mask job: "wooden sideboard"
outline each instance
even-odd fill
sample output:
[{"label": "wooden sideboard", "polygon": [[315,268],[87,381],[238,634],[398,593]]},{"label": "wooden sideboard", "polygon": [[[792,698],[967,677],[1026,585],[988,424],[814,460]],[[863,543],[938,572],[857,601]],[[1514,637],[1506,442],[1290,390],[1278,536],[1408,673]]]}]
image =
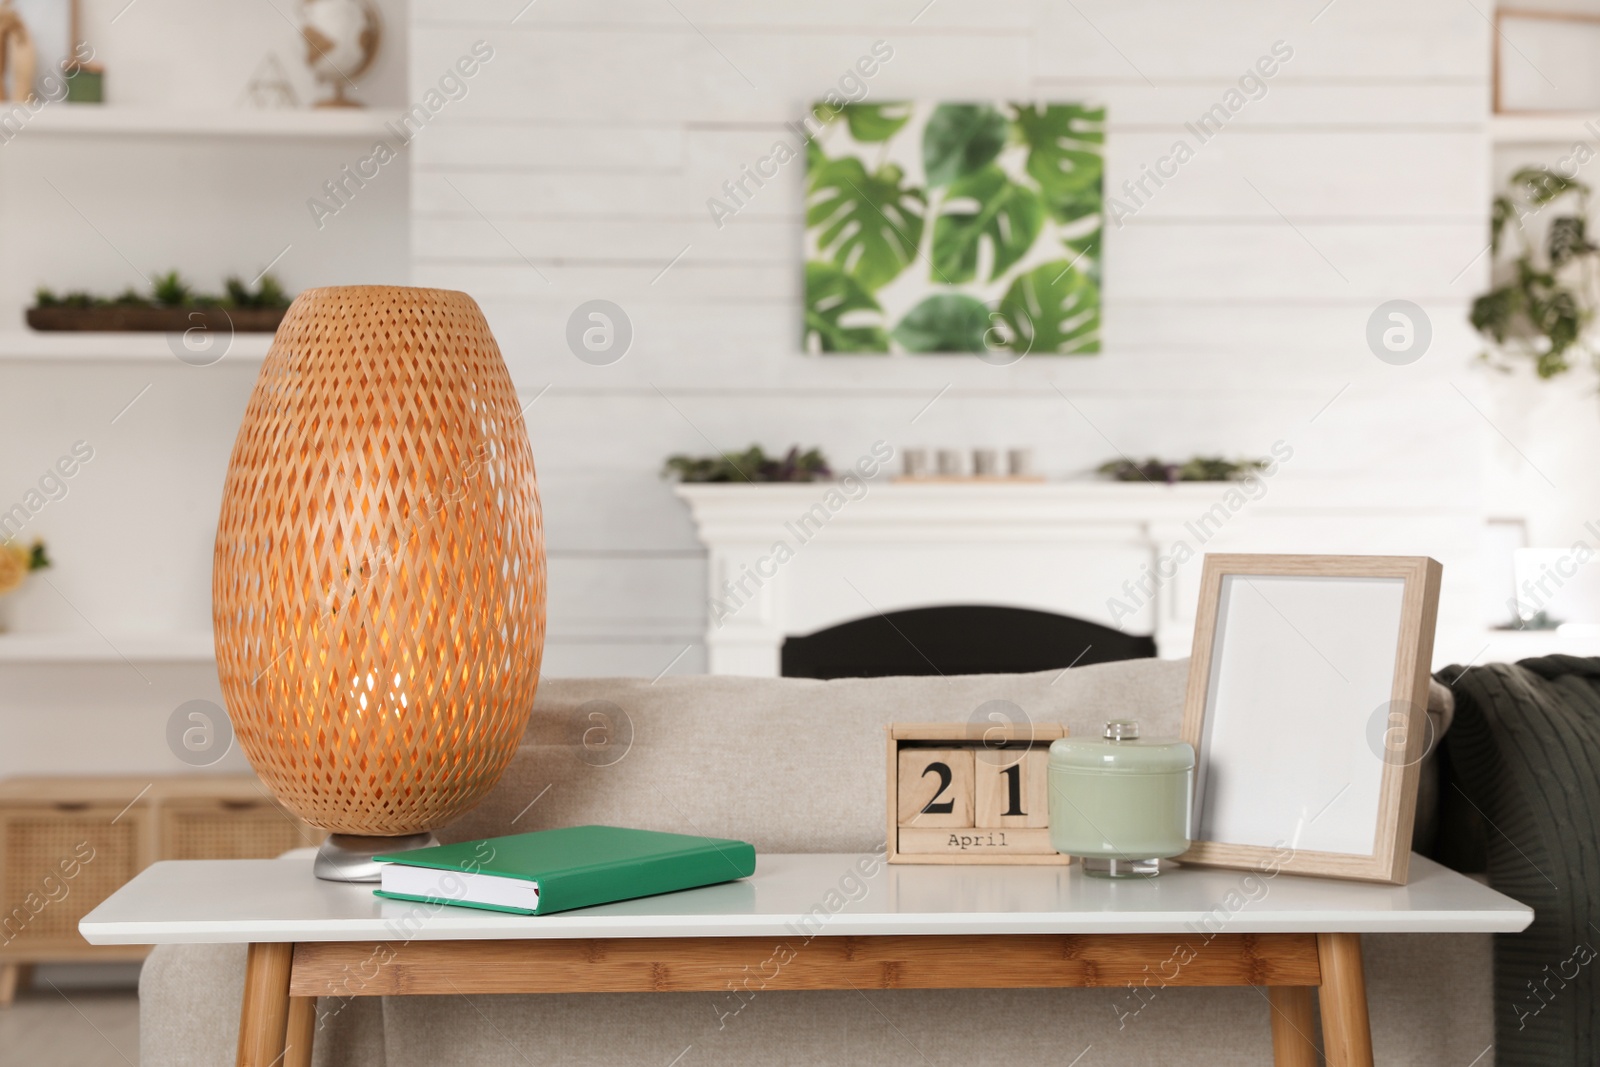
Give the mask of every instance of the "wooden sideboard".
[{"label": "wooden sideboard", "polygon": [[141,946],[90,946],[78,933],[78,920],[149,864],[165,859],[236,859],[273,857],[293,848],[320,844],[326,834],[303,823],[280,806],[255,777],[182,776],[178,777],[16,777],[0,780],[0,1005],[9,1004],[35,963],[142,959],[148,949]]}]

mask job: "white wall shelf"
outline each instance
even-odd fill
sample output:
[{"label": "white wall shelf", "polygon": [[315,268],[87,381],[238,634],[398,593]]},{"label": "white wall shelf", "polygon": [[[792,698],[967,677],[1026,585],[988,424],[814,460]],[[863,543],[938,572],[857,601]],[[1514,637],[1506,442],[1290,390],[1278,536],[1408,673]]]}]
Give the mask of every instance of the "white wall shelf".
[{"label": "white wall shelf", "polygon": [[1490,121],[1490,135],[1494,144],[1551,144],[1568,145],[1574,142],[1600,143],[1600,114],[1572,113],[1548,115],[1493,115]]},{"label": "white wall shelf", "polygon": [[[156,332],[33,331],[21,330],[0,331],[0,362],[113,362],[136,361],[151,362],[178,361],[167,334]],[[236,333],[224,359],[228,361],[259,361],[266,355],[274,335],[269,333]]]},{"label": "white wall shelf", "polygon": [[30,136],[37,133],[61,134],[224,137],[339,138],[364,140],[388,134],[385,124],[397,121],[402,113],[394,109],[240,109],[226,110],[178,109],[108,105],[49,104],[22,123],[19,133]]},{"label": "white wall shelf", "polygon": [[139,663],[206,663],[214,660],[213,636],[208,632],[161,634],[100,634],[93,632],[19,632],[0,634],[0,665],[33,664],[114,663],[128,661]]}]

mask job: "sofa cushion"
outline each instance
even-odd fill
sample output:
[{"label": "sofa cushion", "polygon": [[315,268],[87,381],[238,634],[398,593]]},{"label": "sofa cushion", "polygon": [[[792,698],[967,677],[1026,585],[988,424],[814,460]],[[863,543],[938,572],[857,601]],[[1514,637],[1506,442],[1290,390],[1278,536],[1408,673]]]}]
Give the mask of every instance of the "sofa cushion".
[{"label": "sofa cushion", "polygon": [[820,680],[706,676],[641,679],[544,679],[521,747],[501,781],[477,809],[437,835],[454,841],[555,827],[599,823],[748,840],[763,852],[867,852],[884,842],[886,828],[885,726],[895,722],[962,722],[995,714],[1066,725],[1072,734],[1098,733],[1106,718],[1139,718],[1147,736],[1177,736],[1181,721],[1188,662],[1142,659],[1030,674]]}]

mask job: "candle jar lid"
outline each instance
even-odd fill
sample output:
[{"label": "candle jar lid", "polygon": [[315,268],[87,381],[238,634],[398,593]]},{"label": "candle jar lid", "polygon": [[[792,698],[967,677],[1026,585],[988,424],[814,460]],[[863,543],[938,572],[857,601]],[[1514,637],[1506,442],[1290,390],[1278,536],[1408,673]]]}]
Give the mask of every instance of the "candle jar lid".
[{"label": "candle jar lid", "polygon": [[1101,738],[1068,737],[1053,741],[1049,750],[1049,766],[1063,770],[1126,774],[1166,774],[1187,772],[1195,767],[1195,754],[1192,745],[1177,738],[1141,738],[1137,721],[1121,719],[1107,722]]}]

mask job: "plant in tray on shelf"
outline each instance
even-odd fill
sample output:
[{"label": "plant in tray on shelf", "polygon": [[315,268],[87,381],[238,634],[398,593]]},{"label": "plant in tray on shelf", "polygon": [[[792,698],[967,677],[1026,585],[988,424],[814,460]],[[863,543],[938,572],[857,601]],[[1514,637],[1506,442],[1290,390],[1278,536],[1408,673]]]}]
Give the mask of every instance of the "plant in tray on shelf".
[{"label": "plant in tray on shelf", "polygon": [[[1502,282],[1474,300],[1470,314],[1471,324],[1492,344],[1481,357],[1503,371],[1518,361],[1530,360],[1537,376],[1547,380],[1572,369],[1574,354],[1600,367],[1600,351],[1588,335],[1600,297],[1600,248],[1587,235],[1588,185],[1541,167],[1527,167],[1512,174],[1508,191],[1493,198],[1491,218],[1491,255],[1500,255],[1509,223],[1515,223],[1517,255],[1495,269]],[[1542,250],[1530,234],[1527,221],[1557,205],[1570,211],[1550,218]]]},{"label": "plant in tray on shelf", "polygon": [[224,294],[199,293],[176,269],[154,276],[148,296],[129,288],[112,298],[77,290],[59,294],[47,287],[37,288],[34,307],[26,311],[27,324],[34,329],[53,331],[184,331],[198,326],[248,332],[272,332],[292,301],[281,285],[271,274],[263,274],[253,285],[234,275],[226,280]]},{"label": "plant in tray on shelf", "polygon": [[1152,482],[1170,484],[1181,482],[1221,482],[1245,480],[1253,473],[1263,470],[1268,466],[1265,460],[1231,460],[1221,457],[1196,456],[1180,463],[1164,461],[1153,457],[1139,463],[1123,458],[1102,464],[1097,470],[1098,474],[1116,481],[1129,482]]},{"label": "plant in tray on shelf", "polygon": [[262,275],[254,292],[250,289],[249,285],[237,276],[230,276],[225,283],[227,299],[236,308],[287,308],[292,301],[275,277],[269,273]]},{"label": "plant in tray on shelf", "polygon": [[157,306],[172,307],[179,307],[190,303],[193,296],[192,287],[184,281],[177,270],[173,269],[164,274],[158,274],[152,282],[152,300]]},{"label": "plant in tray on shelf", "polygon": [[759,445],[753,445],[742,453],[724,453],[716,456],[696,457],[681,454],[670,456],[665,462],[661,476],[688,483],[773,482],[809,482],[830,479],[833,472],[819,449],[815,448],[802,452],[798,446],[792,446],[781,459],[768,456]]}]

